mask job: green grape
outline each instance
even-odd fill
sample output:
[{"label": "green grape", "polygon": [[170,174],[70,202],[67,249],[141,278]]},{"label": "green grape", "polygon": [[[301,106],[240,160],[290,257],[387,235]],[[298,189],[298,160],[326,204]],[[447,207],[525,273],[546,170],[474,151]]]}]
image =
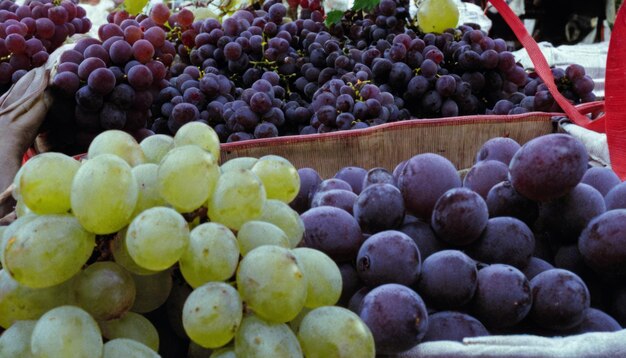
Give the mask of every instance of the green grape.
[{"label": "green grape", "polygon": [[24,320],[33,320],[37,319],[44,313],[52,308],[72,303],[71,288],[73,284],[72,279],[58,285],[45,288],[31,288],[20,284],[16,281],[4,270],[0,270],[0,326],[6,328],[10,327],[15,321]]},{"label": "green grape", "polygon": [[143,211],[150,208],[160,206],[166,206],[167,202],[162,198],[159,192],[157,177],[158,169],[158,165],[151,163],[147,163],[145,164],[141,164],[132,168],[132,172],[138,184],[138,200],[132,217],[135,217]]},{"label": "green grape", "polygon": [[290,243],[285,233],[277,226],[267,222],[251,220],[242,225],[237,234],[237,239],[241,253],[244,256],[254,248],[264,245],[275,245],[290,249]]},{"label": "green grape", "polygon": [[159,192],[164,199],[180,212],[191,212],[201,207],[208,199],[220,175],[219,168],[211,154],[194,145],[187,145],[185,146],[177,147],[172,150],[164,157],[159,166],[158,173],[158,184]]},{"label": "green grape", "polygon": [[149,270],[144,268],[140,266],[135,262],[133,260],[128,251],[126,244],[126,237],[127,227],[118,232],[115,236],[110,242],[110,249],[114,259],[114,261],[131,273],[138,275],[152,275],[157,273],[160,271]]},{"label": "green grape", "polygon": [[146,210],[133,219],[127,230],[126,237],[126,245],[131,258],[136,263],[140,266],[147,269],[157,271],[165,270],[170,267],[178,261],[187,247],[189,240],[189,231],[187,223],[182,215],[170,208],[164,207],[155,207]]},{"label": "green grape", "polygon": [[16,322],[3,333],[0,336],[0,357],[15,358],[32,358],[33,356],[31,352],[31,336],[37,321],[33,320],[23,320]]},{"label": "green grape", "polygon": [[16,201],[15,211],[16,215],[17,218],[33,213],[26,205],[22,199],[20,197],[20,199]]},{"label": "green grape", "polygon": [[4,249],[4,266],[14,279],[24,285],[35,288],[50,287],[61,283],[69,279],[80,271],[91,255],[95,245],[95,235],[84,230],[75,218],[69,215],[46,215],[38,217],[22,226],[6,243]]},{"label": "green grape", "polygon": [[198,226],[191,231],[189,244],[179,261],[179,266],[182,274],[186,281],[194,288],[202,285],[210,281],[224,281],[233,276],[238,265],[240,253],[237,239],[230,229],[218,223],[205,223]]},{"label": "green grape", "polygon": [[297,335],[302,321],[305,316],[312,310],[314,310],[312,308],[304,307],[294,319],[288,322],[288,324],[291,330]]},{"label": "green grape", "polygon": [[266,201],[261,217],[258,220],[271,223],[282,229],[289,239],[291,249],[298,246],[302,240],[305,229],[304,224],[298,213],[287,204],[281,201],[273,199],[270,199]]},{"label": "green grape", "polygon": [[77,305],[84,309],[93,316],[96,320],[107,320],[119,318],[131,308],[134,302],[136,290],[132,276],[122,267],[115,262],[107,261],[102,261],[90,265],[77,276],[74,291]]},{"label": "green grape", "polygon": [[188,145],[196,145],[210,153],[216,161],[219,161],[220,155],[220,141],[218,135],[212,127],[200,122],[189,122],[181,127],[176,133],[174,137],[174,142],[177,147]]},{"label": "green grape", "polygon": [[292,201],[298,194],[300,187],[300,179],[296,168],[288,161],[281,157],[273,155],[269,155],[261,158],[253,167],[251,171],[257,175],[263,183],[267,192],[267,199],[276,199],[288,203]]},{"label": "green grape", "polygon": [[237,357],[256,358],[263,358],[267,357],[278,358],[292,358],[303,357],[302,350],[296,336],[286,324],[282,323],[272,323],[254,315],[249,315],[244,317],[235,337],[235,352]]},{"label": "green grape", "polygon": [[256,248],[249,252],[241,261],[236,276],[237,286],[242,298],[251,309],[262,318],[269,321],[281,323],[289,321],[296,317],[304,305],[307,293],[307,280],[297,259],[291,250],[277,246],[265,245]]},{"label": "green grape", "polygon": [[258,160],[257,158],[249,157],[238,157],[229,160],[222,164],[220,168],[222,173],[225,173],[229,171],[239,170],[243,169],[250,170],[255,165]]},{"label": "green grape", "polygon": [[102,358],[118,358],[122,357],[143,358],[160,358],[159,354],[147,346],[134,340],[125,338],[116,338],[105,343],[103,347],[103,354]]},{"label": "green grape", "polygon": [[6,243],[13,237],[14,237],[18,230],[26,224],[34,220],[38,216],[34,214],[28,215],[19,217],[13,222],[8,226],[3,226],[4,229],[2,235],[0,235],[0,262],[3,267],[7,266],[4,261],[4,252]]},{"label": "green grape", "polygon": [[21,171],[19,186],[20,196],[24,203],[29,209],[38,214],[60,214],[67,213],[71,207],[70,200],[70,195],[73,178],[80,166],[79,162],[65,154],[49,152],[38,155],[27,161]]},{"label": "green grape", "polygon": [[331,258],[321,251],[309,248],[295,248],[292,252],[296,257],[307,279],[307,294],[305,306],[311,308],[334,305],[338,302],[342,291],[342,278],[341,273],[337,265]]},{"label": "green grape", "polygon": [[174,148],[174,139],[170,136],[162,134],[156,134],[147,137],[140,142],[140,146],[145,155],[147,163],[159,164],[162,159],[170,150]]},{"label": "green grape", "polygon": [[223,173],[218,180],[213,195],[209,198],[208,207],[208,214],[212,222],[218,222],[232,229],[237,230],[247,221],[256,219],[261,215],[266,199],[266,193],[263,184],[259,178],[249,170],[242,169],[230,171]]},{"label": "green grape", "polygon": [[[236,355],[234,346],[227,346],[229,347],[225,347],[217,349],[211,354],[209,358],[237,358],[237,355]],[[194,357],[190,357],[188,358],[192,358]]]},{"label": "green grape", "polygon": [[326,306],[314,309],[304,317],[299,327],[298,338],[305,356],[310,358],[319,357],[344,357],[348,358],[357,357],[375,357],[376,353],[373,335],[365,323],[353,312],[345,308],[334,306]]},{"label": "green grape", "polygon": [[155,351],[158,351],[159,347],[159,337],[158,332],[154,325],[146,318],[142,315],[134,312],[128,312],[121,317],[122,318],[105,321],[99,321],[98,323],[104,338],[111,340],[118,338],[128,338],[143,344]]},{"label": "green grape", "polygon": [[129,134],[120,130],[107,130],[96,136],[91,143],[88,149],[88,158],[91,159],[103,154],[110,154],[118,156],[125,161],[132,167],[146,162],[146,157],[142,149],[135,139]]},{"label": "green grape", "polygon": [[457,26],[459,19],[459,11],[454,0],[423,0],[419,5],[417,15],[418,26],[424,33],[440,33],[449,28],[453,28]]},{"label": "green grape", "polygon": [[76,306],[62,306],[53,309],[45,313],[37,322],[31,336],[31,349],[34,356],[38,358],[69,357],[92,357],[97,358],[102,356],[103,352],[103,340],[98,326],[96,322],[87,312]]},{"label": "green grape", "polygon": [[146,313],[155,310],[166,302],[172,289],[173,283],[171,272],[171,270],[165,270],[152,275],[132,275],[135,282],[136,292],[135,301],[131,311],[138,313]]},{"label": "green grape", "polygon": [[20,184],[21,176],[24,170],[24,165],[19,168],[19,169],[15,175],[12,183],[14,187],[13,188],[11,193],[13,198],[17,201],[21,199],[21,197]]},{"label": "green grape", "polygon": [[72,184],[71,201],[72,211],[84,228],[91,232],[102,235],[116,232],[124,227],[129,223],[137,202],[138,194],[138,185],[128,164],[118,157],[110,154],[102,154],[94,158],[88,160],[82,164],[75,176]]},{"label": "green grape", "polygon": [[190,294],[185,303],[183,309],[183,324],[185,331],[191,340],[203,347],[208,348],[217,348],[223,346],[232,340],[241,322],[243,313],[243,306],[242,301],[236,289],[226,283],[218,282],[211,282],[197,288]]}]

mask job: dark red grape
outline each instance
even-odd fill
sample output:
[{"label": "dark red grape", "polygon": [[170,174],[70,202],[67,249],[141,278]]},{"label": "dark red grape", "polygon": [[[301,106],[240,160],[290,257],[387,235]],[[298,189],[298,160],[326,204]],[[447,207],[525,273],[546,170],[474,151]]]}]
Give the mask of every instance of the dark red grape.
[{"label": "dark red grape", "polygon": [[422,342],[441,341],[453,341],[462,342],[464,338],[484,336],[488,336],[489,333],[483,324],[475,318],[465,313],[453,311],[442,311],[430,315],[428,328],[427,332],[422,341]]},{"label": "dark red grape", "polygon": [[458,309],[462,307],[470,301],[474,295],[477,285],[477,271],[476,263],[468,256],[462,252],[457,250],[443,250],[434,253],[428,257],[423,261],[421,277],[417,286],[418,291],[430,306],[443,310],[450,309]]},{"label": "dark red grape", "polygon": [[511,327],[522,321],[529,313],[533,304],[533,298],[529,281],[524,274],[514,267],[508,265],[496,264],[484,268],[478,271],[476,292],[471,304],[473,314],[478,319],[488,328],[496,328]]},{"label": "dark red grape", "polygon": [[530,282],[533,304],[529,315],[532,320],[543,328],[558,330],[562,330],[569,329],[581,324],[584,318],[585,312],[590,306],[590,298],[588,289],[582,279],[573,273],[562,269],[552,269],[543,272],[534,277]]},{"label": "dark red grape", "polygon": [[313,208],[305,212],[301,216],[305,227],[304,242],[305,246],[319,250],[325,253],[335,260],[342,262],[354,260],[363,241],[362,233],[357,221],[348,213],[344,210],[338,208],[327,206],[320,206],[322,207]]},{"label": "dark red grape", "polygon": [[409,350],[420,342],[428,330],[428,315],[425,304],[419,295],[408,287],[397,284],[385,284],[375,288],[365,295],[360,305],[359,316],[373,333],[377,354],[396,354]]},{"label": "dark red grape", "polygon": [[587,169],[589,156],[585,147],[580,141],[566,134],[549,134],[531,140],[516,152],[510,163],[510,179],[514,188],[522,195],[536,201],[545,201],[562,197],[575,187],[580,181]]},{"label": "dark red grape", "polygon": [[456,245],[467,245],[478,239],[486,226],[489,218],[487,205],[482,197],[472,190],[465,188],[454,188],[445,192],[437,201],[434,207],[431,220],[431,225],[438,238],[449,244]]},{"label": "dark red grape", "polygon": [[373,287],[388,283],[396,283],[411,286],[417,282],[421,271],[421,261],[419,249],[413,240],[407,235],[401,232],[393,230],[389,230],[380,232],[371,236],[364,241],[359,250],[356,261],[356,268],[360,278],[363,283],[368,286]]},{"label": "dark red grape", "polygon": [[419,218],[430,219],[434,206],[439,197],[448,190],[462,185],[460,177],[454,165],[447,159],[439,155],[430,153],[416,155],[408,160],[403,167],[398,179],[398,186],[401,191],[405,201],[405,205],[408,212]]}]

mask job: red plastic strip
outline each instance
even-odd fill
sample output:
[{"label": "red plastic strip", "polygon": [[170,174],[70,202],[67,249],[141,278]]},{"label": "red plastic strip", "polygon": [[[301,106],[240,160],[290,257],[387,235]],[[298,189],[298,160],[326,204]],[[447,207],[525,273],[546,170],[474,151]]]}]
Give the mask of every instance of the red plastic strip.
[{"label": "red plastic strip", "polygon": [[611,163],[612,168],[622,180],[626,180],[626,86],[623,85],[626,78],[626,63],[624,59],[626,55],[626,8],[622,5],[618,12],[612,32],[609,46],[606,69],[605,90],[606,131]]},{"label": "red plastic strip", "polygon": [[[579,112],[558,90],[553,77],[550,67],[536,42],[528,32],[521,21],[504,0],[488,0],[495,7],[514,33],[517,38],[527,51],[531,60],[534,64],[535,70],[546,85],[554,98],[567,115],[575,124],[586,127],[592,122],[589,118]],[[594,127],[600,127],[598,123],[594,123]]]}]

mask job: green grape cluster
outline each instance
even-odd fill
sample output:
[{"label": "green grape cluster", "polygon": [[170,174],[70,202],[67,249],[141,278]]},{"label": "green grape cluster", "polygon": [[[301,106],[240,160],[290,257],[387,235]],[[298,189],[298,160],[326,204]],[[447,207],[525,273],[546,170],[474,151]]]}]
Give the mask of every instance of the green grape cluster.
[{"label": "green grape cluster", "polygon": [[[300,247],[306,228],[300,216],[289,204],[301,190],[298,171],[287,159],[273,155],[256,158],[238,158],[220,165],[219,138],[211,127],[195,121],[180,128],[174,137],[151,136],[139,143],[124,131],[112,130],[98,134],[82,161],[57,153],[42,154],[25,163],[16,178],[15,198],[23,208],[17,220],[0,231],[0,326],[7,330],[0,338],[0,356],[33,357],[159,357],[162,318],[168,321],[170,328],[197,350],[213,351],[211,357],[284,357],[321,356],[338,353],[343,357],[375,357],[374,342],[368,327],[345,308],[335,307],[342,292],[342,276],[337,263],[319,250]],[[331,320],[317,313],[320,308],[337,308]]]}]

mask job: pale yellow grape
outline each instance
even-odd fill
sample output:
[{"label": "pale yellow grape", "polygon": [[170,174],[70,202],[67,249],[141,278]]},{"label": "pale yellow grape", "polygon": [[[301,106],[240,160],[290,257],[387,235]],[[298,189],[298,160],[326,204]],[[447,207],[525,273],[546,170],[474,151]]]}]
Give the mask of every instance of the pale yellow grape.
[{"label": "pale yellow grape", "polygon": [[136,263],[140,266],[147,269],[157,271],[164,270],[170,267],[178,261],[187,247],[189,240],[189,231],[187,223],[182,215],[171,208],[163,207],[155,207],[146,210],[133,219],[127,230],[126,237],[126,245],[131,258]]},{"label": "pale yellow grape", "polygon": [[30,346],[31,336],[37,321],[33,320],[16,321],[13,325],[0,335],[0,357],[13,358],[31,358],[33,357]]},{"label": "pale yellow grape", "polygon": [[158,273],[160,271],[149,270],[142,267],[137,264],[132,258],[128,252],[126,244],[126,237],[127,227],[118,232],[115,236],[110,242],[110,248],[115,262],[117,263],[128,271],[134,274],[141,275],[150,275]]},{"label": "pale yellow grape", "polygon": [[301,322],[298,334],[298,338],[305,356],[309,358],[324,358],[328,357],[347,358],[360,357],[364,358],[375,357],[376,353],[373,335],[365,323],[353,312],[345,308],[336,306],[326,306],[317,308],[308,313]]},{"label": "pale yellow grape", "polygon": [[419,5],[417,15],[418,26],[423,32],[428,33],[432,32],[436,33],[440,33],[449,28],[453,28],[457,26],[459,19],[459,11],[454,0],[423,0]]},{"label": "pale yellow grape", "polygon": [[307,314],[312,310],[312,308],[304,307],[300,312],[295,318],[288,322],[288,324],[291,330],[297,335],[302,321]]},{"label": "pale yellow grape", "polygon": [[130,273],[115,262],[107,261],[100,261],[90,265],[78,275],[75,282],[74,291],[77,305],[84,309],[93,316],[96,320],[107,320],[119,318],[131,308],[134,302],[136,293],[134,281]]},{"label": "pale yellow grape", "polygon": [[163,159],[159,165],[158,174],[158,184],[159,192],[163,198],[177,210],[181,212],[191,212],[201,207],[208,199],[219,177],[219,168],[212,155],[199,147],[194,145],[185,145],[171,150]]},{"label": "pale yellow grape", "polygon": [[52,308],[68,304],[72,302],[71,290],[73,283],[72,279],[55,286],[44,288],[31,288],[20,284],[16,281],[4,270],[0,270],[0,327],[7,328],[16,321],[23,320],[33,320],[37,319],[44,313]]},{"label": "pale yellow grape", "polygon": [[222,164],[220,168],[222,173],[235,170],[245,169],[250,170],[255,165],[259,158],[247,157],[238,157],[229,160]]},{"label": "pale yellow grape", "polygon": [[155,351],[158,351],[159,347],[159,337],[158,332],[154,325],[146,318],[142,315],[134,312],[127,312],[122,318],[105,321],[98,321],[103,337],[108,340],[112,340],[118,338],[126,338],[134,340],[143,344]]},{"label": "pale yellow grape", "polygon": [[70,195],[73,178],[80,166],[80,163],[71,157],[60,153],[49,152],[38,155],[27,161],[21,171],[19,187],[21,197],[24,203],[29,209],[38,214],[60,214],[67,213],[71,207],[70,200]]},{"label": "pale yellow grape", "polygon": [[44,314],[38,321],[33,331],[31,338],[31,347],[34,357],[41,358],[54,358],[69,357],[76,358],[91,357],[98,358],[102,356],[103,352],[103,340],[98,326],[95,320],[85,311],[75,306],[62,306],[53,309]]},{"label": "pale yellow grape", "polygon": [[219,162],[220,154],[220,141],[218,136],[214,129],[208,125],[201,122],[190,122],[182,126],[176,133],[174,137],[174,142],[177,147],[188,145],[196,145],[210,153],[215,160]]},{"label": "pale yellow grape", "polygon": [[3,226],[3,231],[1,236],[0,234],[0,262],[2,267],[5,267],[6,265],[4,261],[4,252],[6,244],[10,238],[14,237],[18,230],[26,224],[34,220],[38,216],[34,214],[29,214],[24,216],[19,217],[8,226]]},{"label": "pale yellow grape", "polygon": [[144,153],[148,163],[159,164],[162,159],[170,150],[174,148],[174,139],[170,136],[162,134],[156,134],[147,137],[140,142],[140,146]]},{"label": "pale yellow grape", "polygon": [[147,163],[145,164],[141,164],[132,168],[132,172],[138,184],[138,198],[136,207],[132,216],[135,217],[143,211],[150,208],[160,206],[166,206],[167,202],[160,196],[157,177],[158,169],[158,165],[153,163]]},{"label": "pale yellow grape", "polygon": [[302,350],[296,336],[286,324],[282,323],[271,323],[255,315],[251,314],[243,318],[241,325],[235,336],[235,352],[237,357],[256,358],[294,358],[303,357]]},{"label": "pale yellow grape", "polygon": [[105,343],[103,349],[104,352],[102,358],[119,358],[123,357],[142,358],[160,358],[159,354],[147,346],[131,339],[123,338],[117,338]]},{"label": "pale yellow grape", "polygon": [[267,194],[267,199],[276,199],[288,203],[292,201],[298,194],[300,187],[300,178],[296,168],[288,161],[282,157],[271,155],[262,157],[250,170],[257,175],[264,184]]},{"label": "pale yellow grape", "polygon": [[20,197],[20,199],[16,201],[15,211],[16,215],[17,218],[33,213],[26,205],[22,199]]},{"label": "pale yellow grape", "polygon": [[236,289],[226,283],[218,282],[211,282],[194,289],[187,299],[184,305],[182,318],[185,331],[191,340],[203,347],[208,348],[218,348],[226,344],[231,341],[241,322],[243,313],[243,306],[242,301]]},{"label": "pale yellow grape", "polygon": [[251,220],[242,225],[237,234],[237,239],[241,253],[244,256],[254,248],[264,245],[275,245],[290,249],[290,243],[285,233],[277,226],[267,222]]},{"label": "pale yellow grape", "polygon": [[336,263],[327,255],[321,251],[309,248],[295,248],[292,252],[297,258],[307,279],[307,297],[305,302],[305,306],[311,308],[334,305],[338,302],[342,291],[342,278],[341,273]]},{"label": "pale yellow grape", "polygon": [[165,303],[172,289],[173,283],[171,272],[171,270],[165,270],[152,275],[132,275],[135,282],[136,292],[135,301],[131,311],[138,313],[145,313],[153,311]]},{"label": "pale yellow grape", "polygon": [[110,154],[118,156],[125,161],[131,166],[135,166],[146,162],[146,157],[142,149],[135,139],[129,134],[120,130],[107,130],[97,135],[90,144],[88,150],[88,158],[91,159],[103,154]]},{"label": "pale yellow grape", "polygon": [[154,275],[160,271],[149,270],[142,267],[137,264],[130,255],[126,246],[126,232],[128,228],[126,227],[118,232],[115,236],[110,242],[111,252],[116,263],[124,268],[128,271],[136,275]]},{"label": "pale yellow grape", "polygon": [[214,350],[212,354],[211,354],[209,358],[237,358],[237,355],[236,355],[234,346],[230,346],[226,347]]},{"label": "pale yellow grape", "polygon": [[271,223],[281,228],[288,238],[290,243],[290,247],[294,248],[298,246],[302,240],[305,229],[304,224],[299,214],[287,204],[279,200],[271,199],[266,201],[261,217],[258,220]]},{"label": "pale yellow grape", "polygon": [[249,170],[241,169],[223,173],[220,177],[213,193],[209,199],[208,212],[209,218],[214,222],[218,222],[232,229],[237,230],[247,221],[256,219],[261,215],[266,199],[266,192],[263,184],[259,178]]},{"label": "pale yellow grape", "polygon": [[256,248],[249,252],[241,261],[236,276],[237,286],[242,298],[248,307],[263,319],[273,322],[283,323],[291,320],[296,317],[304,305],[307,293],[307,280],[297,259],[291,250],[282,247],[270,245],[264,245]]},{"label": "pale yellow grape", "polygon": [[100,235],[114,233],[128,225],[137,203],[138,193],[138,185],[128,164],[117,156],[109,154],[102,154],[83,163],[76,174],[72,183],[71,202],[72,212],[84,228],[89,231]]},{"label": "pale yellow grape", "polygon": [[15,175],[13,181],[13,186],[14,186],[11,193],[13,198],[17,201],[21,199],[20,184],[21,175],[22,175],[24,166],[21,166]]},{"label": "pale yellow grape", "polygon": [[179,261],[179,267],[186,281],[194,288],[204,284],[210,281],[224,281],[233,276],[239,262],[240,253],[237,239],[230,229],[218,223],[205,223],[198,226],[191,231],[189,244]]},{"label": "pale yellow grape", "polygon": [[24,285],[35,288],[49,287],[62,283],[77,274],[92,254],[95,244],[95,235],[84,230],[73,216],[67,215],[44,215],[36,218],[23,226],[6,242],[4,250],[4,266],[14,279]]}]

